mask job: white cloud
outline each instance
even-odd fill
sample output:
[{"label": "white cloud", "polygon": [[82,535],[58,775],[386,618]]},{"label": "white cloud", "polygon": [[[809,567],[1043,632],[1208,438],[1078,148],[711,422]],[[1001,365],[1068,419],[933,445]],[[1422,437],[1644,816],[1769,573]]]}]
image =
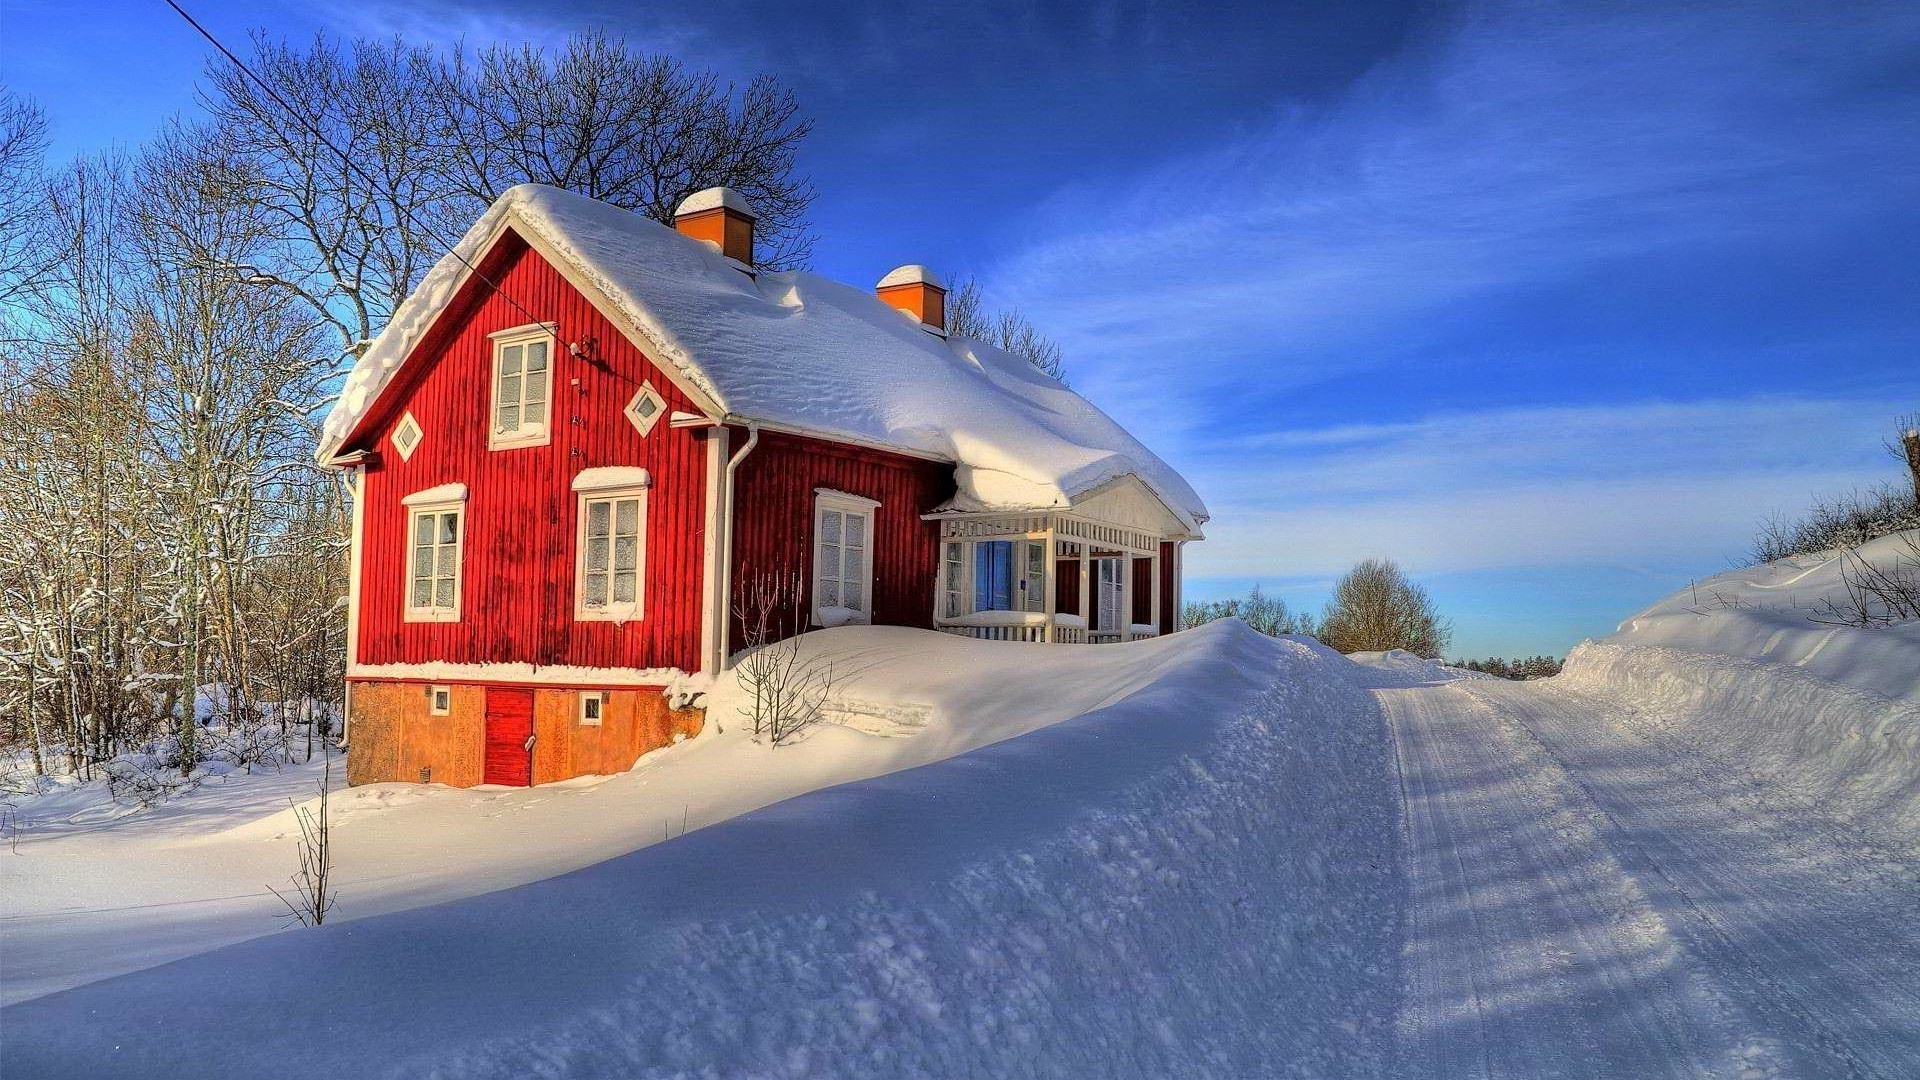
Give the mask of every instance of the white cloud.
[{"label": "white cloud", "polygon": [[1711,565],[1743,553],[1756,524],[1769,513],[1797,511],[1815,494],[1843,491],[1874,475],[1894,479],[1894,464],[1878,447],[1889,415],[1887,402],[1759,398],[1570,408],[1501,409],[1436,416],[1399,424],[1351,425],[1249,435],[1215,455],[1194,477],[1216,511],[1207,542],[1195,548],[1188,567],[1199,576],[1326,575],[1370,554],[1396,558],[1421,572],[1665,560]]}]

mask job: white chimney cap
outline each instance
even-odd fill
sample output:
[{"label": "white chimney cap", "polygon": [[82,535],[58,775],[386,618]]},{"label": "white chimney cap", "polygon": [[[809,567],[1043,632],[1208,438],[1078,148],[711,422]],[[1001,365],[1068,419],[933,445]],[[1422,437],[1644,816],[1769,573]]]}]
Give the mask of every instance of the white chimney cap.
[{"label": "white chimney cap", "polygon": [[675,218],[720,208],[731,209],[750,218],[756,217],[743,197],[729,187],[717,186],[696,192],[684,198],[675,211]]},{"label": "white chimney cap", "polygon": [[909,284],[923,284],[944,290],[946,286],[943,280],[932,270],[922,264],[908,264],[896,268],[885,275],[876,285],[876,289],[880,289]]}]

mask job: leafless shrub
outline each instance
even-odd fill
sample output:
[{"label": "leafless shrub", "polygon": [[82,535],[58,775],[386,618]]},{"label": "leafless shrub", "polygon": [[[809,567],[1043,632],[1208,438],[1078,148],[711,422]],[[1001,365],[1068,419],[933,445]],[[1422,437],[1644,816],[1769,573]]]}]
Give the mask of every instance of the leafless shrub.
[{"label": "leafless shrub", "polygon": [[1792,556],[1859,546],[1877,538],[1920,527],[1920,497],[1891,484],[1882,484],[1864,491],[1856,490],[1843,495],[1821,498],[1796,520],[1776,516],[1765,521],[1752,547],[1751,558],[1754,565]]},{"label": "leafless shrub", "polygon": [[755,740],[764,738],[776,747],[793,742],[823,719],[823,708],[836,682],[833,662],[804,652],[797,631],[805,627],[802,581],[797,574],[765,575],[746,587],[735,611],[744,631],[746,650],[735,667],[735,678],[750,697],[740,712],[751,723]]},{"label": "leafless shrub", "polygon": [[1438,658],[1451,640],[1451,624],[1440,616],[1431,598],[1422,587],[1409,580],[1393,560],[1364,559],[1337,582],[1333,597],[1328,601],[1319,628],[1319,637],[1329,646],[1344,653],[1401,649],[1425,658]]},{"label": "leafless shrub", "polygon": [[1844,598],[1824,597],[1816,604],[1810,618],[1823,624],[1862,627],[1877,627],[1920,618],[1920,531],[1902,535],[1900,545],[1884,560],[1877,562],[1851,548],[1841,551]]},{"label": "leafless shrub", "polygon": [[335,904],[336,895],[331,884],[330,813],[331,759],[324,764],[317,807],[295,806],[294,810],[300,833],[298,844],[298,870],[290,877],[291,895],[269,887],[288,909],[285,918],[304,926],[320,926]]},{"label": "leafless shrub", "polygon": [[119,756],[104,763],[101,770],[106,779],[110,795],[115,802],[148,808],[195,789],[201,783],[202,773],[190,767],[182,769],[175,755],[142,753]]}]

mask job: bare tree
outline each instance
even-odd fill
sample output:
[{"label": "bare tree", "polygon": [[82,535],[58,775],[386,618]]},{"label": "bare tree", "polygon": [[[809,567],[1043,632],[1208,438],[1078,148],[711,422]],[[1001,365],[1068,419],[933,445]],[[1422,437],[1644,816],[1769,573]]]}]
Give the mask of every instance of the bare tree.
[{"label": "bare tree", "polygon": [[1182,628],[1191,629],[1219,619],[1240,618],[1257,632],[1276,637],[1289,635],[1316,636],[1315,620],[1310,612],[1294,612],[1283,598],[1267,594],[1261,586],[1256,585],[1247,597],[1205,602],[1193,601],[1184,605],[1181,614]]},{"label": "bare tree", "polygon": [[1920,413],[1912,413],[1896,418],[1895,422],[1897,435],[1886,443],[1888,451],[1903,461],[1909,471],[1915,504],[1920,506]]},{"label": "bare tree", "polygon": [[1810,617],[1813,621],[1832,625],[1879,627],[1920,618],[1920,532],[1899,533],[1899,544],[1877,561],[1852,548],[1841,551],[1843,594],[1842,598],[1824,597],[1816,604]]},{"label": "bare tree", "polygon": [[1027,317],[1016,309],[1006,309],[991,313],[986,310],[983,291],[976,278],[967,277],[949,294],[946,307],[948,332],[953,336],[983,342],[1025,359],[1037,369],[1064,384],[1064,367],[1062,350],[1058,344],[1035,327]]},{"label": "bare tree", "polygon": [[47,246],[35,242],[35,235],[44,223],[47,189],[40,171],[47,144],[47,125],[43,114],[35,104],[0,84],[0,302],[32,286],[50,269]]},{"label": "bare tree", "polygon": [[553,57],[532,46],[490,46],[470,55],[460,48],[436,65],[433,89],[448,185],[469,199],[487,203],[513,184],[531,182],[561,187],[670,223],[680,201],[696,191],[723,184],[744,196],[756,213],[756,262],[775,268],[805,265],[813,241],[804,218],[814,191],[796,172],[796,153],[811,129],[792,94],[763,74],[742,87],[723,83],[711,72],[690,71],[674,57],[636,52],[622,39],[593,30],[575,36]]},{"label": "bare tree", "polygon": [[1402,649],[1424,658],[1438,658],[1451,640],[1451,625],[1440,617],[1429,595],[1390,560],[1367,559],[1357,564],[1336,585],[1333,596],[1326,605],[1320,624],[1320,639],[1343,653]]},{"label": "bare tree", "polygon": [[744,587],[734,613],[743,626],[745,650],[734,668],[737,682],[749,697],[739,711],[751,723],[755,740],[764,738],[775,747],[791,743],[824,718],[824,709],[837,679],[832,662],[804,650],[798,631],[804,628],[806,614],[802,597],[802,580],[798,574],[767,573]]}]

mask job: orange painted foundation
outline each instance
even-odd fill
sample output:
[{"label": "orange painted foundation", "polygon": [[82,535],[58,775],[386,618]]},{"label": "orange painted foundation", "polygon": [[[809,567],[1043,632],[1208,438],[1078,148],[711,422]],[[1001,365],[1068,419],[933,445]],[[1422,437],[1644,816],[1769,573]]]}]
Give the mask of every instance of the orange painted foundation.
[{"label": "orange painted foundation", "polygon": [[[442,683],[452,690],[448,715],[430,715],[432,683],[372,680],[353,683],[349,725],[348,782],[353,785],[387,782],[436,783],[465,788],[485,782],[486,685]],[[676,735],[697,736],[704,723],[703,709],[672,709],[658,689],[533,688],[535,745],[530,753],[532,782],[537,785],[580,776],[625,772],[644,753],[672,744]],[[580,723],[581,689],[607,695],[599,726]]]}]

